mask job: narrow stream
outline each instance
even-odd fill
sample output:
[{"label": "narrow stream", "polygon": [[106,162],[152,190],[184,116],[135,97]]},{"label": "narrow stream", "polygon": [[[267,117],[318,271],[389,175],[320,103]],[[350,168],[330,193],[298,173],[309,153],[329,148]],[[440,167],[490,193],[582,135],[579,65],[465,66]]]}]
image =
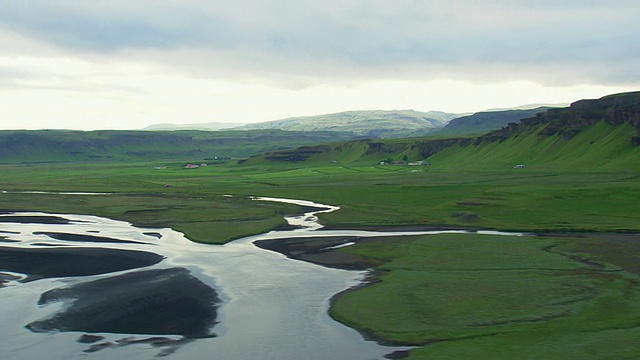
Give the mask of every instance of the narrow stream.
[{"label": "narrow stream", "polygon": [[[28,213],[0,215],[0,307],[3,320],[0,324],[0,343],[5,359],[51,358],[56,359],[148,359],[158,357],[174,359],[296,359],[331,359],[360,360],[379,359],[402,348],[386,347],[364,339],[358,332],[331,319],[327,313],[331,296],[362,282],[365,272],[334,269],[288,258],[281,254],[256,247],[252,243],[258,240],[313,236],[393,236],[443,233],[431,231],[421,232],[321,231],[315,215],[319,212],[336,211],[336,207],[304,201],[258,197],[256,201],[282,201],[320,209],[303,215],[286,219],[298,229],[271,232],[234,241],[222,246],[196,244],[172,229],[148,229],[135,227],[128,223],[92,216]],[[157,307],[165,322],[159,321],[157,330],[139,329],[139,319],[157,319],[159,314],[135,313],[142,301]],[[69,266],[80,257],[86,259],[96,255],[95,260],[77,267]],[[180,330],[181,318],[192,320],[186,326],[196,330]],[[36,256],[48,250],[45,261]],[[156,284],[169,284],[177,289],[161,287]],[[59,259],[50,265],[46,259]],[[117,316],[117,322],[108,316]]]}]

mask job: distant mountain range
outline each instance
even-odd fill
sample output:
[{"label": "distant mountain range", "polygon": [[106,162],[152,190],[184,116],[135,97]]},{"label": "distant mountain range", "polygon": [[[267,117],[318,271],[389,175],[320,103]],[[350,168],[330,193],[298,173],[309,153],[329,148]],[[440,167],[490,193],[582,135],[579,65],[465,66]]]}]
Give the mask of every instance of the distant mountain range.
[{"label": "distant mountain range", "polygon": [[[570,107],[549,109],[521,120],[511,122],[497,130],[476,136],[407,138],[403,139],[365,139],[303,147],[266,153],[246,160],[246,163],[313,161],[327,163],[381,162],[424,161],[430,163],[447,163],[470,168],[481,168],[485,166],[503,166],[510,169],[517,164],[563,169],[584,168],[623,171],[640,171],[640,91],[606,96],[600,99],[575,101]],[[480,113],[476,118],[486,114]]]},{"label": "distant mountain range", "polygon": [[523,119],[528,118],[547,111],[550,107],[539,107],[534,109],[522,110],[499,110],[480,112],[474,114],[453,119],[443,128],[437,131],[437,135],[463,135],[484,133],[504,127],[511,123],[516,123]]},{"label": "distant mountain range", "polygon": [[392,138],[417,137],[436,134],[445,135],[453,135],[476,134],[498,129],[508,124],[534,115],[553,106],[531,108],[532,104],[513,109],[489,110],[473,114],[460,114],[435,111],[422,112],[411,110],[377,110],[349,111],[322,115],[295,117],[278,120],[247,124],[223,123],[218,122],[197,124],[159,124],[149,126],[143,130],[203,130],[207,131],[273,129],[288,131],[331,131],[372,138]]},{"label": "distant mountain range", "polygon": [[422,112],[411,110],[375,110],[373,111],[349,111],[331,114],[312,116],[297,117],[245,125],[238,129],[274,129],[300,131],[325,131],[348,132],[358,135],[375,138],[394,138],[411,136],[420,132],[429,132],[443,127],[448,121],[461,115],[436,111]]},{"label": "distant mountain range", "polygon": [[462,115],[436,111],[422,112],[410,110],[368,110],[364,111],[349,111],[323,115],[295,117],[278,120],[247,124],[223,123],[218,122],[195,124],[159,124],[147,126],[144,130],[162,131],[183,130],[204,130],[208,131],[225,130],[259,130],[272,129],[290,131],[327,131],[347,133],[357,136],[380,138],[405,137],[432,131],[441,128],[452,119]]}]

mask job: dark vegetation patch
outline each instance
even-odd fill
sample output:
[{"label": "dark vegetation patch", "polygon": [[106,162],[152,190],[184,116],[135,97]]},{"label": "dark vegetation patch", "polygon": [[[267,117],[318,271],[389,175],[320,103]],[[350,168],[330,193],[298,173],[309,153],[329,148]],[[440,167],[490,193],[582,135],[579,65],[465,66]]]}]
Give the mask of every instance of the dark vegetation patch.
[{"label": "dark vegetation patch", "polygon": [[637,276],[640,276],[640,234],[635,233],[631,234],[619,233],[587,233],[583,234],[567,234],[567,236],[572,236],[578,238],[578,241],[571,241],[549,250],[571,257],[580,257],[589,264],[593,264],[594,267],[603,266],[603,264],[609,263]]},{"label": "dark vegetation patch", "polygon": [[459,211],[452,213],[452,217],[461,219],[462,221],[467,222],[473,222],[481,220],[481,218],[479,215],[472,212],[466,211]]},{"label": "dark vegetation patch", "polygon": [[271,161],[281,161],[294,162],[305,161],[310,157],[315,154],[319,154],[330,150],[330,146],[321,145],[316,146],[303,146],[295,149],[278,151],[278,152],[267,153],[265,156],[265,159]]},{"label": "dark vegetation patch", "polygon": [[485,202],[469,201],[459,201],[455,203],[462,206],[486,206],[490,204]]}]

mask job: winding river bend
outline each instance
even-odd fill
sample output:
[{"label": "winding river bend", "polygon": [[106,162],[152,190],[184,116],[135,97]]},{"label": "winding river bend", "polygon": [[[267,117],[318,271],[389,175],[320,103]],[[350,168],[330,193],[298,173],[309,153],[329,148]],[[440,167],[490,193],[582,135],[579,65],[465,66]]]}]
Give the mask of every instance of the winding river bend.
[{"label": "winding river bend", "polygon": [[261,201],[283,201],[317,209],[303,215],[286,218],[295,230],[277,231],[245,238],[220,246],[193,243],[172,229],[148,229],[135,227],[125,222],[90,216],[35,213],[13,213],[0,215],[0,311],[4,320],[0,323],[0,343],[5,359],[53,358],[58,359],[147,359],[157,357],[176,359],[340,359],[359,360],[380,359],[403,348],[386,347],[365,339],[357,332],[331,319],[327,313],[331,296],[362,282],[365,272],[334,269],[288,258],[281,254],[254,246],[254,241],[319,236],[385,236],[431,234],[440,232],[377,232],[341,230],[337,231],[321,230],[315,214],[334,210],[338,207],[288,199],[256,198]]}]

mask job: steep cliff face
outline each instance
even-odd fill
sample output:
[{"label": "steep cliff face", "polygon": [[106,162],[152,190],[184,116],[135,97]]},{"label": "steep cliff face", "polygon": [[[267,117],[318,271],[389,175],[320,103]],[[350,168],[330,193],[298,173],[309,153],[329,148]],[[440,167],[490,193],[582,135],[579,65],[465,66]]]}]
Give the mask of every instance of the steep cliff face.
[{"label": "steep cliff face", "polygon": [[489,142],[503,140],[528,128],[544,125],[543,129],[539,132],[539,136],[547,136],[558,135],[567,140],[572,138],[587,127],[602,121],[612,125],[621,125],[627,123],[631,124],[636,130],[636,134],[629,134],[630,140],[637,146],[640,142],[637,135],[640,131],[640,92],[633,92],[606,96],[602,98],[593,100],[582,100],[572,103],[570,107],[557,109],[550,109],[533,117],[521,120],[519,124],[512,123],[500,129],[480,137],[481,142],[489,141]]},{"label": "steep cliff face", "polygon": [[546,111],[552,107],[536,107],[538,108],[523,110],[506,110],[479,112],[471,115],[465,116],[451,120],[444,128],[436,132],[437,135],[458,136],[463,135],[480,134],[501,128],[513,122],[518,122],[522,119],[532,117],[539,113]]},{"label": "steep cliff face", "polygon": [[411,144],[410,151],[418,149],[421,155],[426,158],[439,152],[448,147],[457,146],[463,147],[480,145],[490,143],[500,143],[510,138],[522,135],[528,135],[538,129],[537,136],[543,138],[556,135],[565,140],[570,140],[582,131],[603,121],[610,125],[619,125],[630,124],[636,129],[636,133],[629,133],[629,140],[635,146],[640,146],[640,92],[633,92],[606,96],[602,98],[593,100],[582,100],[575,102],[566,108],[551,108],[544,112],[538,113],[534,116],[522,120],[518,123],[510,123],[498,130],[473,138],[458,138],[427,140]]},{"label": "steep cliff face", "polygon": [[[561,158],[567,165],[573,161],[580,161],[599,166],[603,164],[616,163],[618,158],[625,157],[624,167],[636,160],[639,153],[636,148],[640,146],[640,91],[607,96],[597,100],[580,100],[565,108],[549,109],[545,112],[522,120],[518,123],[510,123],[500,129],[475,137],[442,138],[374,139],[358,140],[337,144],[310,146],[284,151],[278,151],[255,157],[252,161],[343,161],[347,162],[360,161],[375,161],[390,158],[396,160],[407,158],[414,160],[430,158],[435,155],[441,160],[456,159],[472,159],[479,164],[490,160],[495,164],[505,161],[509,162],[524,159],[546,163],[553,159]],[[480,153],[484,154],[482,158],[476,158]]]},{"label": "steep cliff face", "polygon": [[477,137],[469,144],[467,139],[457,139],[456,143],[435,153],[428,159],[431,162],[453,167],[473,169],[500,168],[510,168],[517,164],[526,164],[532,168],[556,169],[562,171],[588,169],[598,169],[604,171],[640,171],[640,92],[613,95],[594,100],[580,100],[566,108],[549,110],[545,113],[510,124],[499,130]]}]

